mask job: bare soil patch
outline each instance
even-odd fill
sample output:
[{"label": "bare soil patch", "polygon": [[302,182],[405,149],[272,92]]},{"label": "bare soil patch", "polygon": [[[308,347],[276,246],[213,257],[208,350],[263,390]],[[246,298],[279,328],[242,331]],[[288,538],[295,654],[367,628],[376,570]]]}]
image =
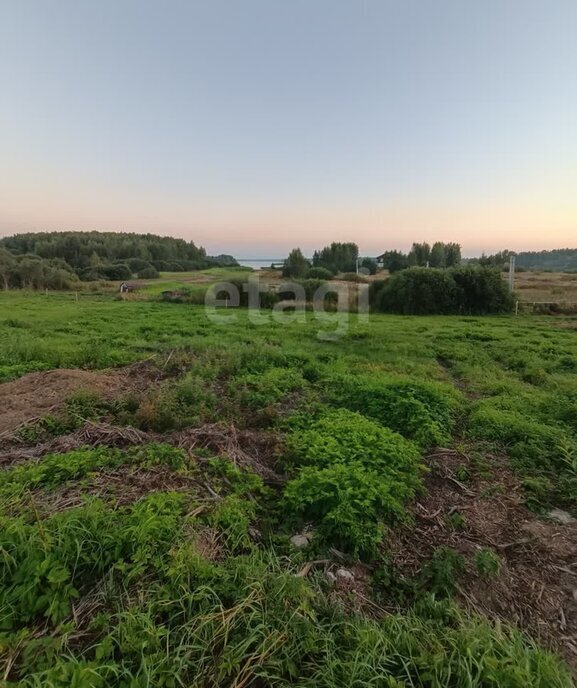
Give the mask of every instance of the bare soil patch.
[{"label": "bare soil patch", "polygon": [[[459,579],[458,596],[465,605],[492,618],[511,622],[528,631],[547,645],[561,651],[573,666],[577,666],[577,524],[564,525],[538,517],[524,505],[522,489],[518,479],[507,468],[505,459],[492,456],[489,470],[480,472],[473,467],[468,456],[451,450],[439,449],[428,457],[429,472],[425,480],[427,493],[413,504],[414,525],[392,533],[387,544],[399,569],[408,576],[416,575],[437,547],[450,547],[461,553],[467,561],[467,572]],[[491,549],[499,555],[502,561],[501,571],[494,577],[481,577],[474,563],[475,554],[482,549]],[[465,481],[457,479],[463,467],[469,468],[471,477]],[[458,513],[462,518],[462,527],[455,528],[450,516]]]},{"label": "bare soil patch", "polygon": [[238,467],[252,470],[262,477],[264,481],[270,484],[281,484],[284,478],[275,472],[274,465],[278,452],[279,438],[275,433],[250,430],[238,431],[233,424],[216,423],[165,434],[146,432],[130,427],[120,427],[109,424],[87,421],[79,429],[68,435],[58,437],[31,447],[22,446],[8,439],[4,444],[0,437],[0,468],[39,459],[51,453],[65,453],[83,447],[107,446],[121,449],[148,443],[159,442],[171,444],[191,453],[198,449],[209,450],[213,455],[225,457]]},{"label": "bare soil patch", "polygon": [[82,484],[74,483],[63,485],[53,491],[37,490],[33,497],[38,512],[44,515],[77,507],[82,505],[87,495],[114,502],[118,506],[129,505],[150,494],[157,492],[188,492],[195,495],[201,487],[192,477],[173,472],[165,466],[142,467],[121,466],[117,469],[98,472]]},{"label": "bare soil patch", "polygon": [[106,399],[111,399],[126,393],[141,391],[164,376],[164,371],[150,361],[143,361],[123,368],[94,371],[79,369],[57,369],[48,371],[29,373],[15,380],[0,384],[0,438],[13,432],[22,425],[32,422],[61,409],[72,394],[84,391],[94,393]]}]

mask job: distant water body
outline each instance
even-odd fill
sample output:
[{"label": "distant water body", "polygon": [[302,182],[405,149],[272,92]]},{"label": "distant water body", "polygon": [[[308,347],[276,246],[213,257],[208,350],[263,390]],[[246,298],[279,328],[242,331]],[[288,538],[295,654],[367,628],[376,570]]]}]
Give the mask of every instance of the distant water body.
[{"label": "distant water body", "polygon": [[265,258],[259,259],[245,258],[238,258],[237,261],[242,266],[250,267],[257,270],[267,268],[269,268],[271,264],[279,264],[283,262],[285,258]]}]

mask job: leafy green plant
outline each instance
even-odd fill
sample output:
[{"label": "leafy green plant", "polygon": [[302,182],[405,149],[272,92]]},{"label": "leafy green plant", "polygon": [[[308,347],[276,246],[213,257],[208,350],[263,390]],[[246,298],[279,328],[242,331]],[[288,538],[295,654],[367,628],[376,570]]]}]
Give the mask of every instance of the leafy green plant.
[{"label": "leafy green plant", "polygon": [[306,384],[301,373],[293,368],[284,368],[274,367],[260,373],[246,374],[233,380],[233,388],[238,391],[240,403],[245,404],[252,410],[261,409],[280,402],[290,394],[302,390]]},{"label": "leafy green plant", "polygon": [[464,530],[466,526],[466,521],[462,514],[457,511],[453,511],[447,518],[449,525],[452,529],[457,531]]},{"label": "leafy green plant", "polygon": [[502,561],[498,554],[492,550],[488,549],[479,549],[475,555],[475,564],[477,571],[482,578],[488,579],[499,575],[502,567]]},{"label": "leafy green plant", "polygon": [[252,547],[252,541],[250,535],[250,531],[251,521],[254,517],[256,508],[254,502],[243,499],[237,495],[229,495],[217,503],[210,516],[210,523],[218,528],[224,536],[228,547],[231,552],[248,549]]},{"label": "leafy green plant", "polygon": [[294,466],[310,465],[325,467],[338,463],[359,462],[367,468],[388,475],[404,475],[415,488],[418,484],[420,453],[415,445],[397,433],[355,412],[344,409],[332,409],[324,412],[306,428],[294,430],[287,440],[287,462]]},{"label": "leafy green plant", "polygon": [[427,565],[423,569],[421,573],[421,586],[428,591],[436,595],[443,596],[449,596],[455,591],[459,576],[465,571],[465,561],[463,556],[453,548],[443,546],[436,549]]},{"label": "leafy green plant", "polygon": [[451,431],[455,424],[457,413],[458,397],[452,389],[437,383],[405,380],[393,380],[376,376],[342,376],[335,376],[328,381],[329,401],[333,404],[361,412],[371,418],[413,440],[423,447],[442,446],[449,443]]},{"label": "leafy green plant", "polygon": [[357,554],[372,556],[383,534],[385,524],[392,525],[406,518],[404,505],[415,493],[420,484],[419,452],[414,445],[397,434],[358,414],[344,409],[337,409],[326,412],[306,430],[294,430],[287,443],[290,464],[299,468],[296,476],[285,488],[283,500],[289,512],[316,523],[322,536],[326,541]]}]

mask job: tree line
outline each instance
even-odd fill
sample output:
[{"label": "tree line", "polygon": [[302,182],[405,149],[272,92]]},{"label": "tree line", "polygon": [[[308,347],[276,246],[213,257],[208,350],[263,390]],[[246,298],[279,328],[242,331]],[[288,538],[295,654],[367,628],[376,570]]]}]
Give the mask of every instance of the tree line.
[{"label": "tree line", "polygon": [[516,265],[523,268],[528,269],[559,271],[570,271],[577,270],[577,249],[572,249],[566,248],[552,250],[520,252],[516,254]]},{"label": "tree line", "polygon": [[571,271],[577,271],[577,249],[564,248],[551,250],[515,252],[510,250],[505,250],[489,255],[483,254],[478,258],[469,259],[468,263],[498,268],[504,270],[508,270],[511,256],[516,256],[516,269],[525,270],[539,270],[556,272]]},{"label": "tree line", "polygon": [[14,288],[37,289],[70,289],[79,281],[79,277],[69,265],[63,260],[58,258],[50,259],[43,259],[38,256],[29,254],[18,256],[3,248],[0,248],[0,287],[5,290]]},{"label": "tree line", "polygon": [[406,254],[397,250],[393,250],[387,251],[380,257],[383,267],[392,273],[412,267],[422,267],[447,268],[459,265],[461,262],[461,246],[457,243],[450,243],[436,242],[431,245],[426,242],[421,243],[413,243],[410,251]]},{"label": "tree line", "polygon": [[334,242],[327,246],[314,252],[311,262],[306,258],[300,248],[293,249],[284,263],[282,275],[285,277],[300,278],[330,279],[339,273],[355,273],[358,268],[366,271],[370,274],[375,274],[377,270],[377,263],[374,258],[366,257],[360,258],[358,244],[351,242]]},{"label": "tree line", "polygon": [[134,275],[147,280],[158,276],[159,271],[187,271],[219,266],[233,266],[239,265],[232,256],[223,255],[215,257],[207,257],[205,249],[183,239],[146,234],[94,231],[90,232],[45,232],[16,235],[0,239],[0,270],[0,284],[5,288],[31,287],[36,288],[67,288],[73,280],[128,280]]}]

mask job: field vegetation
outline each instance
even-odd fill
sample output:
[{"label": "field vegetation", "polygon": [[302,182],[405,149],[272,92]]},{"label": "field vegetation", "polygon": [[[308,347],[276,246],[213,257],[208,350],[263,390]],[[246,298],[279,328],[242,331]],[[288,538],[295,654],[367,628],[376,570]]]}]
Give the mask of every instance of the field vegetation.
[{"label": "field vegetation", "polygon": [[[106,293],[76,298],[71,293],[0,293],[0,467],[0,672],[7,686],[143,687],[148,686],[334,686],[549,688],[572,686],[577,663],[575,589],[577,478],[577,342],[572,318],[371,315],[369,321],[352,313],[340,339],[318,338],[322,326],[310,313],[304,321],[253,323],[241,307],[225,325],[212,322],[202,306],[158,300],[154,285],[148,299],[119,300]],[[108,384],[59,385],[56,369],[84,369]],[[31,403],[17,414],[10,402],[26,392]]]}]

